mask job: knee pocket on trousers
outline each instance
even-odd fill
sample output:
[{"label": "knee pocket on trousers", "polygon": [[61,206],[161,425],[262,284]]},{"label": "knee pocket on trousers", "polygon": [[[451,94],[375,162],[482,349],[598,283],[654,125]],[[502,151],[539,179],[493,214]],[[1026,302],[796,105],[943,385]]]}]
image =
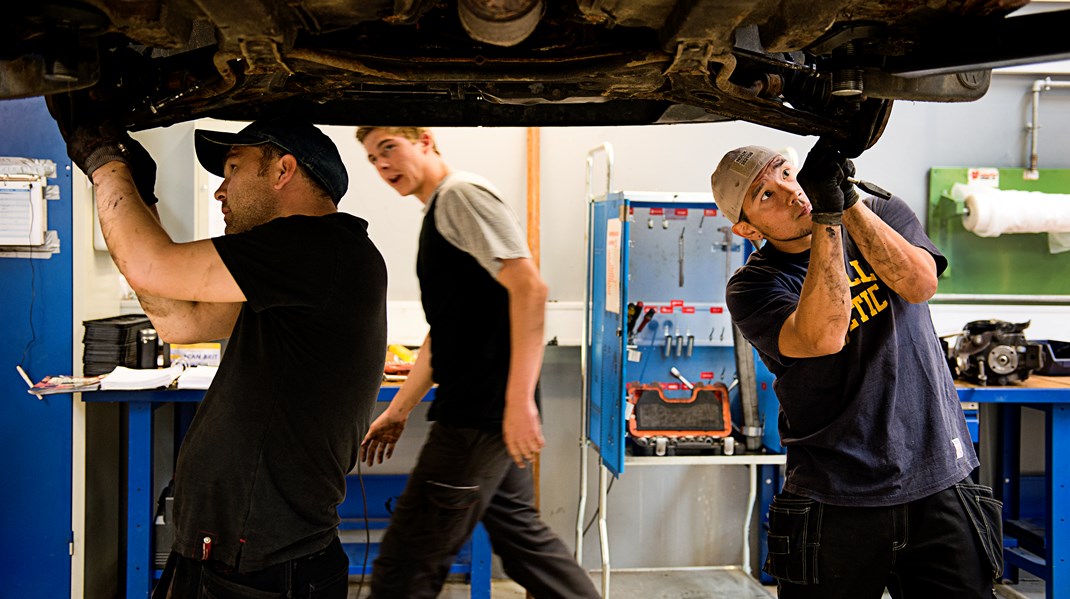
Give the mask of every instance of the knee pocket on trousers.
[{"label": "knee pocket on trousers", "polygon": [[1002,502],[994,498],[992,489],[988,486],[963,483],[959,483],[954,486],[968,518],[984,552],[988,559],[994,579],[999,579],[1004,571],[1002,520]]},{"label": "knee pocket on trousers", "polygon": [[768,552],[763,571],[776,579],[795,584],[818,584],[818,557],[821,505],[812,499],[790,494],[782,494],[775,497],[769,509]]},{"label": "knee pocket on trousers", "polygon": [[444,528],[451,528],[464,522],[479,503],[480,497],[480,486],[456,486],[429,480],[425,484],[426,493],[430,506],[439,520],[439,524]]}]

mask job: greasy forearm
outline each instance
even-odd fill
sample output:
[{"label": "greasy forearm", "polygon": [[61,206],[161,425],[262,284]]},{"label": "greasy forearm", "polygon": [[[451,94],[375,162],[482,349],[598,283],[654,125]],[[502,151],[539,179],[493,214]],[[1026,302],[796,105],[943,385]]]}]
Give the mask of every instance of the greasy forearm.
[{"label": "greasy forearm", "polygon": [[936,291],[937,281],[935,262],[928,252],[911,244],[875,214],[866,206],[860,202],[844,213],[843,222],[848,233],[879,278],[900,296],[912,303],[927,301]]},{"label": "greasy forearm", "polygon": [[850,323],[851,302],[849,285],[844,268],[842,229],[838,226],[814,223],[810,260],[797,308],[786,323],[781,333],[782,352],[786,355],[799,357],[808,356],[828,355],[841,349]]},{"label": "greasy forearm", "polygon": [[431,365],[431,339],[429,335],[425,339],[418,353],[416,361],[405,381],[387,409],[402,419],[407,418],[411,412],[420,402],[433,385],[433,371]]},{"label": "greasy forearm", "polygon": [[113,260],[134,289],[144,311],[164,340],[176,343],[207,341],[229,337],[241,307],[241,303],[214,303],[172,299],[152,294],[143,282],[151,279],[150,272],[159,261],[159,256],[174,245],[162,226],[155,206],[148,207],[141,201],[127,165],[120,162],[110,162],[94,172],[93,178],[96,189],[96,198],[101,228]]},{"label": "greasy forearm", "polygon": [[96,201],[101,228],[110,253],[120,271],[137,292],[141,292],[138,282],[147,279],[153,265],[153,258],[170,246],[172,241],[153,213],[142,201],[137,191],[129,168],[122,162],[112,161],[93,172],[93,181],[96,188]]}]

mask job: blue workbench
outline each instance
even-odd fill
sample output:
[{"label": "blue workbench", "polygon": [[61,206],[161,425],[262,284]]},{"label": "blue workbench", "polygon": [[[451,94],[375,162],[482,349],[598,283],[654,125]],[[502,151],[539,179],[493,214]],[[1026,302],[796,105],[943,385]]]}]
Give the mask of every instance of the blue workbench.
[{"label": "blue workbench", "polygon": [[[1066,511],[1070,506],[1070,488],[1065,477],[1070,470],[1070,377],[1050,377],[1034,376],[1021,384],[1005,387],[979,387],[960,384],[958,392],[961,401],[995,406],[1000,420],[998,447],[999,457],[995,472],[999,475],[994,482],[996,494],[1004,501],[1004,513],[1005,559],[1010,579],[1016,578],[1016,569],[1021,568],[1045,580],[1047,599],[1070,598],[1070,524]],[[1019,495],[1020,416],[1022,406],[1036,409],[1045,413],[1045,520],[1042,531],[1019,521]],[[982,437],[982,444],[989,442]]]},{"label": "blue workbench", "polygon": [[[160,405],[171,403],[195,403],[203,400],[204,390],[169,390],[157,389],[137,391],[99,391],[82,393],[82,401],[96,403],[109,402],[125,405],[128,414],[127,431],[127,504],[126,565],[126,597],[141,599],[148,597],[157,575],[154,568],[152,537],[155,503],[152,466],[153,444],[153,410]],[[462,554],[462,566],[451,568],[451,572],[467,573],[470,578],[472,599],[490,599],[491,549],[487,534],[480,523]],[[366,574],[362,560],[354,561],[355,550],[345,546],[351,557],[350,575]],[[389,402],[398,392],[399,386],[385,386],[380,389],[378,401]],[[397,486],[399,475],[383,477],[383,482],[392,489]],[[431,401],[436,390],[432,389],[422,401]],[[366,484],[380,477],[364,475]],[[347,501],[340,509],[350,509],[353,501]],[[342,529],[353,529],[343,521]]]}]

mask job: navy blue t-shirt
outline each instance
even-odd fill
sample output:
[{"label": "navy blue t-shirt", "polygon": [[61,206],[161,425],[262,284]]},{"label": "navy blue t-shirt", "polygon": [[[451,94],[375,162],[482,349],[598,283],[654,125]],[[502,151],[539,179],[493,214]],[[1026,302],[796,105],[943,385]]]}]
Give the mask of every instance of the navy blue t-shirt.
[{"label": "navy blue t-shirt", "polygon": [[[884,506],[906,503],[944,489],[963,479],[978,465],[954,385],[926,303],[911,304],[892,291],[878,276],[848,234],[844,241],[845,268],[850,280],[853,309],[846,345],[836,354],[814,358],[792,358],[781,355],[777,342],[784,322],[796,309],[809,263],[810,251],[789,255],[766,244],[729,280],[726,300],[733,320],[776,378],[774,388],[780,404],[779,431],[787,452],[787,477],[784,490],[830,504],[848,506]],[[865,201],[866,205],[910,243],[932,253],[940,274],[948,263],[924,233],[914,213],[900,198]]]}]

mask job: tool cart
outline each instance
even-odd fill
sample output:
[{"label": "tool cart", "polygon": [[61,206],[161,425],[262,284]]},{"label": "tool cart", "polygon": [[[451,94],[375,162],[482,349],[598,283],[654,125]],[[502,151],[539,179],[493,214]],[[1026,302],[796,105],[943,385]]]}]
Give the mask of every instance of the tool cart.
[{"label": "tool cart", "polygon": [[[776,430],[776,400],[772,390],[772,375],[754,360],[753,348],[740,338],[738,357],[736,335],[724,300],[728,276],[741,265],[748,250],[743,239],[735,236],[709,193],[612,192],[613,151],[605,143],[587,154],[587,272],[583,352],[580,501],[576,532],[576,558],[581,560],[588,480],[587,453],[590,448],[598,453],[598,515],[603,597],[609,597],[610,562],[606,517],[608,479],[622,475],[627,467],[689,465],[747,465],[750,481],[740,563],[735,574],[750,575],[750,527],[761,466],[765,506],[779,487],[779,465],[784,463]],[[594,157],[601,152],[606,158],[606,193],[596,196],[591,192]]]}]

